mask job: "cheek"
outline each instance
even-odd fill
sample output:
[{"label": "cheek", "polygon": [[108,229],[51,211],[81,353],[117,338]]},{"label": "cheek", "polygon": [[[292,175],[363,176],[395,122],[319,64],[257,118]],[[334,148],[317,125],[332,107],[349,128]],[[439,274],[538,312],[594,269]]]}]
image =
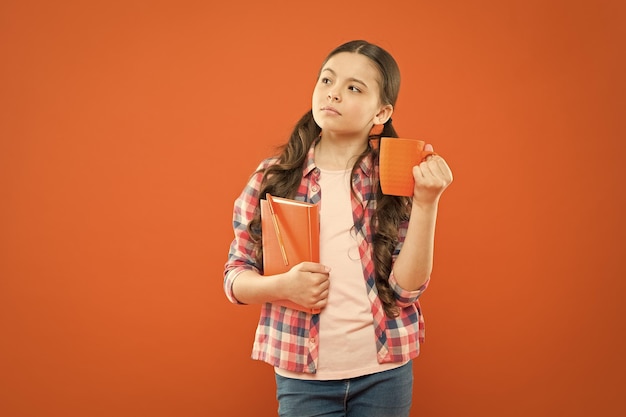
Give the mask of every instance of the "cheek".
[{"label": "cheek", "polygon": [[344,108],[356,117],[356,118],[364,120],[368,120],[374,117],[376,113],[377,108],[368,104],[361,102],[351,102],[349,103],[345,103],[346,105]]},{"label": "cheek", "polygon": [[317,88],[314,88],[312,96],[312,102],[315,103],[315,102],[320,100],[320,98],[322,98],[324,93],[323,93],[319,87],[315,87]]}]

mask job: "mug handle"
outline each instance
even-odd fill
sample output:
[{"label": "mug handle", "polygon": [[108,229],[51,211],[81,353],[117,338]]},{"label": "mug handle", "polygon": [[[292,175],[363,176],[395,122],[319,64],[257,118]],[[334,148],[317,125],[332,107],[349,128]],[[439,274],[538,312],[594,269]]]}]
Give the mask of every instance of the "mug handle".
[{"label": "mug handle", "polygon": [[421,154],[421,158],[420,163],[426,161],[426,159],[430,156],[438,155],[437,154],[437,153],[433,151],[422,151]]}]

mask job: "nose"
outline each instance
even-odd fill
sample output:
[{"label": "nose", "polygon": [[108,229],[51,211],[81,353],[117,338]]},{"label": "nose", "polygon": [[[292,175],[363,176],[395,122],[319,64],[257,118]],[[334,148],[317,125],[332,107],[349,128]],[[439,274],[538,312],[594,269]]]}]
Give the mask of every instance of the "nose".
[{"label": "nose", "polygon": [[328,99],[331,101],[340,101],[340,95],[334,91],[333,90],[329,90],[328,95]]}]

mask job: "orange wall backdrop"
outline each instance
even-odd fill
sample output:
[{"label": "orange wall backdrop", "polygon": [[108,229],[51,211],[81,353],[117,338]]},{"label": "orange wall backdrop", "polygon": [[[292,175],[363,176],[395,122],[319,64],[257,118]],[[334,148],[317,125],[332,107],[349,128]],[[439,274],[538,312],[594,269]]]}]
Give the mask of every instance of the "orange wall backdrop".
[{"label": "orange wall backdrop", "polygon": [[308,105],[318,66],[333,46],[361,37],[387,48],[400,63],[404,83],[394,119],[401,136],[425,139],[451,163],[456,179],[441,201],[433,281],[423,299],[428,339],[415,363],[414,416],[621,416],[626,414],[625,203],[624,183],[626,10],[623,1],[582,0],[374,1],[313,2],[281,1],[62,1],[4,0],[0,5],[0,413],[6,417],[276,416],[272,368],[249,358],[259,307],[228,304],[222,290],[222,272],[230,241],[232,204],[256,164],[282,142]]}]

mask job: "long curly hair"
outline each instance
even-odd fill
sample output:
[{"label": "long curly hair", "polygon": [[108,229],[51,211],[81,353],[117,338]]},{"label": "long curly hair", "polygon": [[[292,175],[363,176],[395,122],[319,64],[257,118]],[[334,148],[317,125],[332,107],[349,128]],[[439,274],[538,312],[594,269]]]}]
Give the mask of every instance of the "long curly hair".
[{"label": "long curly hair", "polygon": [[[388,281],[392,267],[392,256],[398,241],[398,232],[401,222],[408,220],[411,207],[411,198],[384,195],[380,189],[378,178],[373,178],[374,189],[373,196],[377,205],[373,216],[370,220],[373,230],[373,256],[376,288],[386,314],[390,317],[398,316],[398,309],[393,292]],[[312,110],[308,110],[296,124],[287,143],[279,148],[278,162],[264,169],[259,196],[264,199],[267,194],[288,198],[294,198],[302,179],[302,173],[308,152],[314,141],[319,137],[321,130],[314,120]],[[333,56],[342,52],[348,52],[361,54],[369,58],[380,73],[380,99],[382,103],[395,106],[398,96],[400,84],[400,73],[397,63],[389,53],[380,47],[363,40],[354,40],[339,46],[329,53],[320,68]],[[262,248],[260,211],[257,209],[248,229],[255,248],[255,256],[258,264],[262,265]],[[363,159],[370,157],[378,164],[378,150],[376,146],[370,146],[358,157],[352,169],[352,175]],[[398,137],[390,118],[378,137]],[[351,193],[356,194],[353,188]]]}]

